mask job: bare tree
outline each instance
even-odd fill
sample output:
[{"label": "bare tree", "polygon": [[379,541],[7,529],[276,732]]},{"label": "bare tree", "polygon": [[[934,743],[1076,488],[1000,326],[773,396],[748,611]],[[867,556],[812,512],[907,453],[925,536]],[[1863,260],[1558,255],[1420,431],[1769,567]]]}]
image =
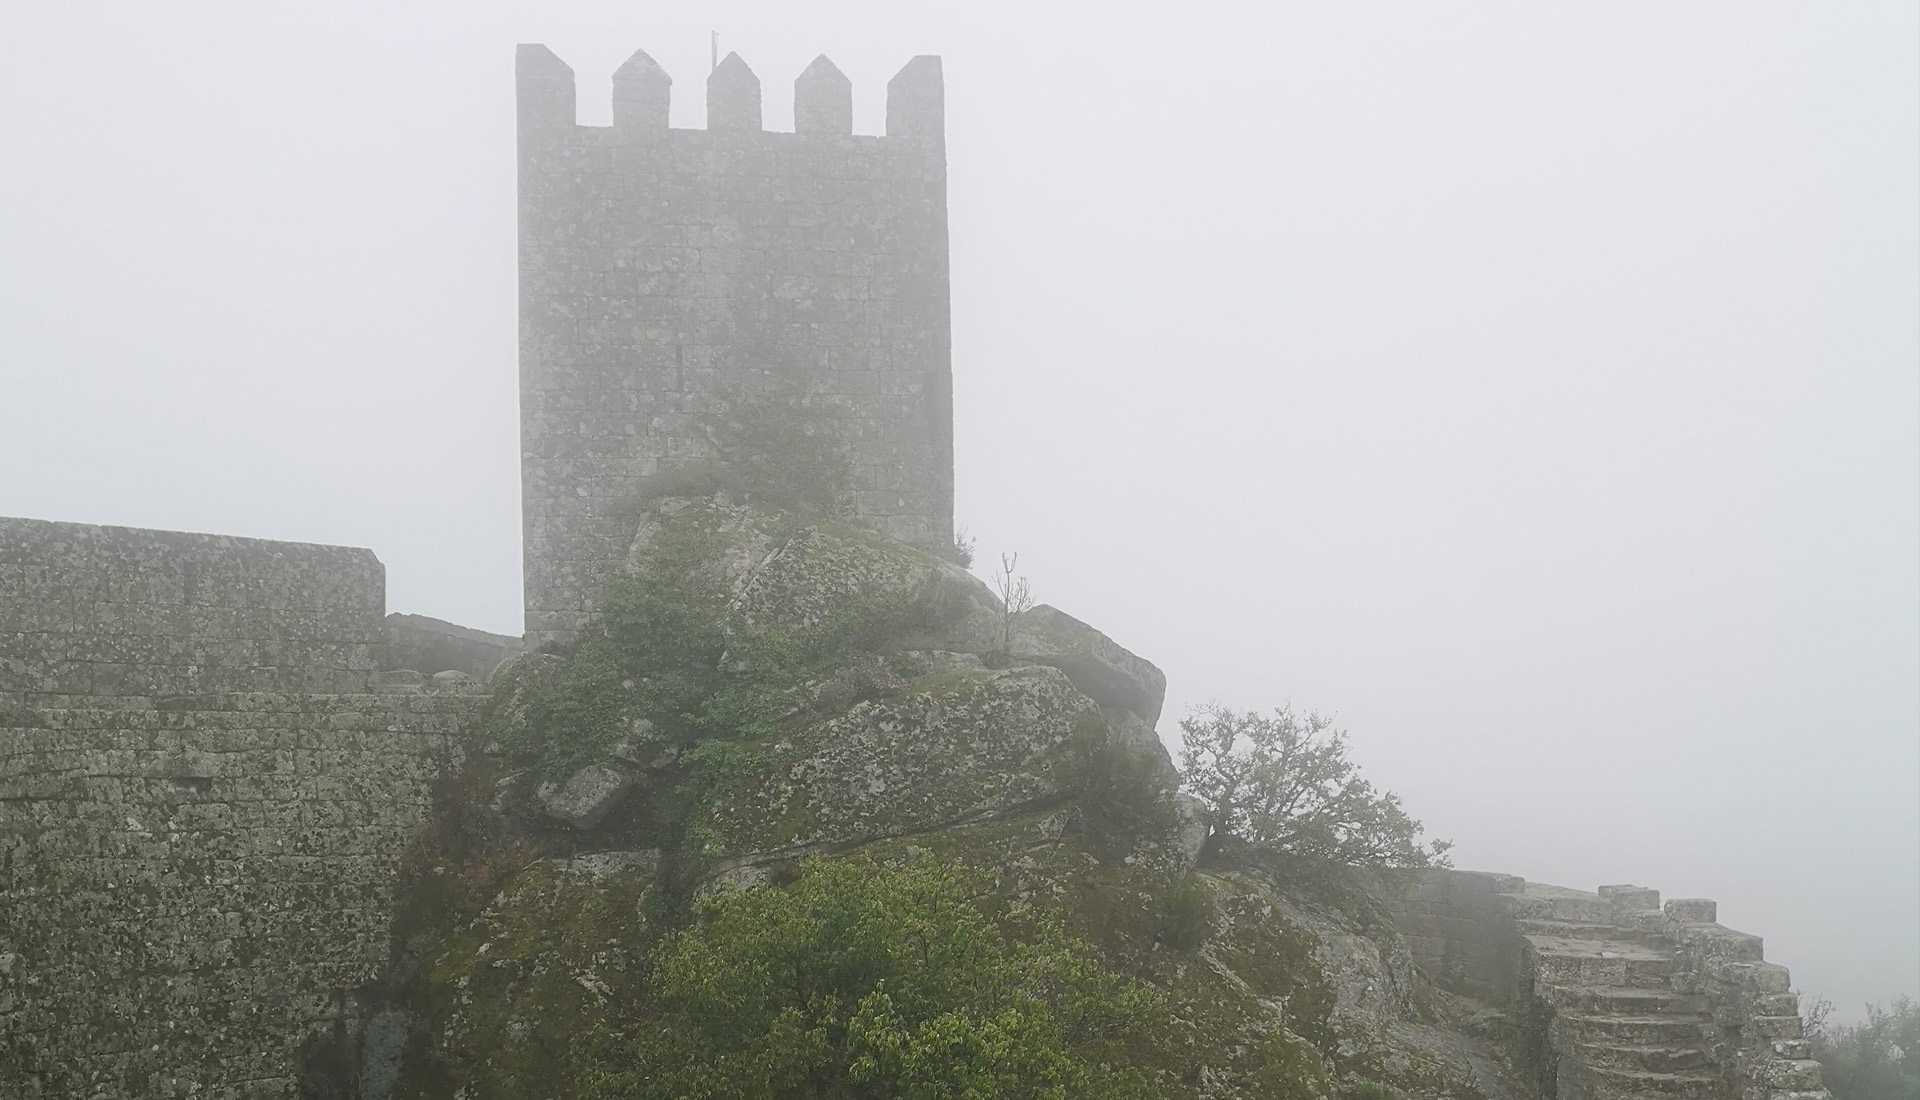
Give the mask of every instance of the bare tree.
[{"label": "bare tree", "polygon": [[996,579],[996,587],[1003,604],[1003,633],[1000,650],[1003,657],[1010,655],[1015,617],[1033,606],[1030,583],[1025,576],[1015,577],[1018,553],[1002,553],[1001,558],[1001,570]]}]

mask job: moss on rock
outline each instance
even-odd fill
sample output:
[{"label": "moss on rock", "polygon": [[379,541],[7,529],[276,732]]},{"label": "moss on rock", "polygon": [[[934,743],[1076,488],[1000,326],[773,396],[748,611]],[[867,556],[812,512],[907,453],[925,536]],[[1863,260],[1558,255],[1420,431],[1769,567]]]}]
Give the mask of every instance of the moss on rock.
[{"label": "moss on rock", "polygon": [[858,703],[849,712],[761,750],[769,761],[713,807],[708,825],[715,842],[714,855],[734,861],[789,857],[798,852],[909,834],[1022,811],[1062,797],[1061,769],[1079,720],[1098,710],[1059,673],[1046,667],[993,671],[957,671],[924,681],[891,698]]},{"label": "moss on rock", "polygon": [[568,1092],[562,1085],[579,1071],[574,1044],[598,1022],[618,1018],[643,1001],[646,953],[656,938],[648,905],[659,863],[655,852],[616,852],[534,862],[513,876],[479,918],[461,931],[430,967],[419,1007],[432,1040],[430,1053],[412,1059],[395,1095],[423,1100],[468,1096],[502,1100],[534,1100]]}]

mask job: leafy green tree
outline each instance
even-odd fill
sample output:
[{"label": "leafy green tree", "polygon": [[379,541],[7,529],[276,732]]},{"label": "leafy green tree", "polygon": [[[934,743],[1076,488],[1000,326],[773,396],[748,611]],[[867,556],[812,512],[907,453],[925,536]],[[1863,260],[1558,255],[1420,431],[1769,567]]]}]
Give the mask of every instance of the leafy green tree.
[{"label": "leafy green tree", "polygon": [[1851,1025],[1829,1025],[1826,1020],[1833,1006],[1823,999],[1814,999],[1807,1007],[1805,1015],[1816,1058],[1822,1063],[1824,1083],[1837,1100],[1920,1100],[1920,1006],[1908,997],[1897,998],[1888,1010],[1869,1003],[1864,1021]]},{"label": "leafy green tree", "polygon": [[1421,825],[1404,811],[1397,794],[1380,792],[1358,774],[1356,765],[1347,758],[1347,736],[1323,716],[1278,707],[1270,715],[1209,705],[1182,719],[1184,788],[1205,802],[1213,834],[1228,834],[1255,845],[1310,860],[1368,868],[1412,868],[1445,865],[1449,842],[1420,843]]},{"label": "leafy green tree", "polygon": [[700,902],[688,927],[666,938],[657,951],[651,979],[653,1010],[618,1056],[582,1076],[590,1096],[657,1100],[747,1100],[817,1098],[935,1100],[1131,1100],[1155,1095],[1137,1071],[1105,1065],[1129,1032],[1141,1028],[1156,1003],[1150,991],[1101,967],[1088,948],[1030,909],[1016,906],[994,921],[973,902],[985,885],[926,856],[894,868],[865,856],[807,863],[787,887],[725,892]]}]

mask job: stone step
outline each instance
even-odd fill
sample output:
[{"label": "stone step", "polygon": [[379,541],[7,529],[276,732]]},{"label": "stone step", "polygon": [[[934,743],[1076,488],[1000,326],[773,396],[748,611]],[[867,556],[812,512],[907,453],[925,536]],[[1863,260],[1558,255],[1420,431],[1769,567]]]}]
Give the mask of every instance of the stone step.
[{"label": "stone step", "polygon": [[1667,1044],[1684,1046],[1698,1041],[1702,1035],[1702,1027],[1709,1022],[1706,1016],[1678,1014],[1623,1015],[1619,1014],[1585,1014],[1574,1012],[1560,1012],[1555,1015],[1554,1026],[1576,1041],[1658,1045]]},{"label": "stone step", "polygon": [[1583,1015],[1652,1016],[1697,1016],[1704,1008],[1704,998],[1697,994],[1681,994],[1668,989],[1542,982],[1536,986],[1536,992],[1559,1012],[1570,1012]]},{"label": "stone step", "polygon": [[1527,936],[1529,958],[1537,978],[1553,983],[1644,988],[1667,988],[1671,975],[1679,969],[1679,963],[1664,953],[1643,946],[1615,941],[1601,941]]},{"label": "stone step", "polygon": [[1619,939],[1639,934],[1608,923],[1567,921],[1541,918],[1522,918],[1515,920],[1515,927],[1520,934],[1527,936],[1543,936],[1576,939],[1601,940]]},{"label": "stone step", "polygon": [[1681,1074],[1711,1069],[1711,1059],[1705,1051],[1691,1047],[1660,1045],[1620,1045],[1600,1043],[1575,1043],[1564,1054],[1570,1054],[1586,1066],[1600,1066],[1669,1074]]},{"label": "stone step", "polygon": [[1524,936],[1532,936],[1601,941],[1626,944],[1638,947],[1656,947],[1664,950],[1670,943],[1659,931],[1605,923],[1550,920],[1546,919],[1519,919],[1514,922],[1517,931]]},{"label": "stone step", "polygon": [[1595,895],[1588,895],[1573,891],[1559,891],[1535,888],[1521,893],[1500,895],[1507,905],[1508,911],[1515,919],[1562,921],[1610,925],[1616,912],[1615,908]]},{"label": "stone step", "polygon": [[1587,1065],[1576,1069],[1583,1090],[1598,1100],[1625,1100],[1630,1097],[1657,1097],[1667,1100],[1677,1097],[1683,1100],[1712,1100],[1722,1089],[1723,1082],[1720,1074],[1708,1072],[1659,1072],[1599,1065]]}]

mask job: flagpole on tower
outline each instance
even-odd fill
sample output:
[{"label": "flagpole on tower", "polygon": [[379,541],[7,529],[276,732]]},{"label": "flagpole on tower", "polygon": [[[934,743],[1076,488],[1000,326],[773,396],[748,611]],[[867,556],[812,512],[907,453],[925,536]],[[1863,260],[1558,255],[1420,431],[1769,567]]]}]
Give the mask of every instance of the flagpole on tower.
[{"label": "flagpole on tower", "polygon": [[710,71],[717,70],[718,60],[718,32],[717,31],[710,31],[710,52],[711,58]]}]

